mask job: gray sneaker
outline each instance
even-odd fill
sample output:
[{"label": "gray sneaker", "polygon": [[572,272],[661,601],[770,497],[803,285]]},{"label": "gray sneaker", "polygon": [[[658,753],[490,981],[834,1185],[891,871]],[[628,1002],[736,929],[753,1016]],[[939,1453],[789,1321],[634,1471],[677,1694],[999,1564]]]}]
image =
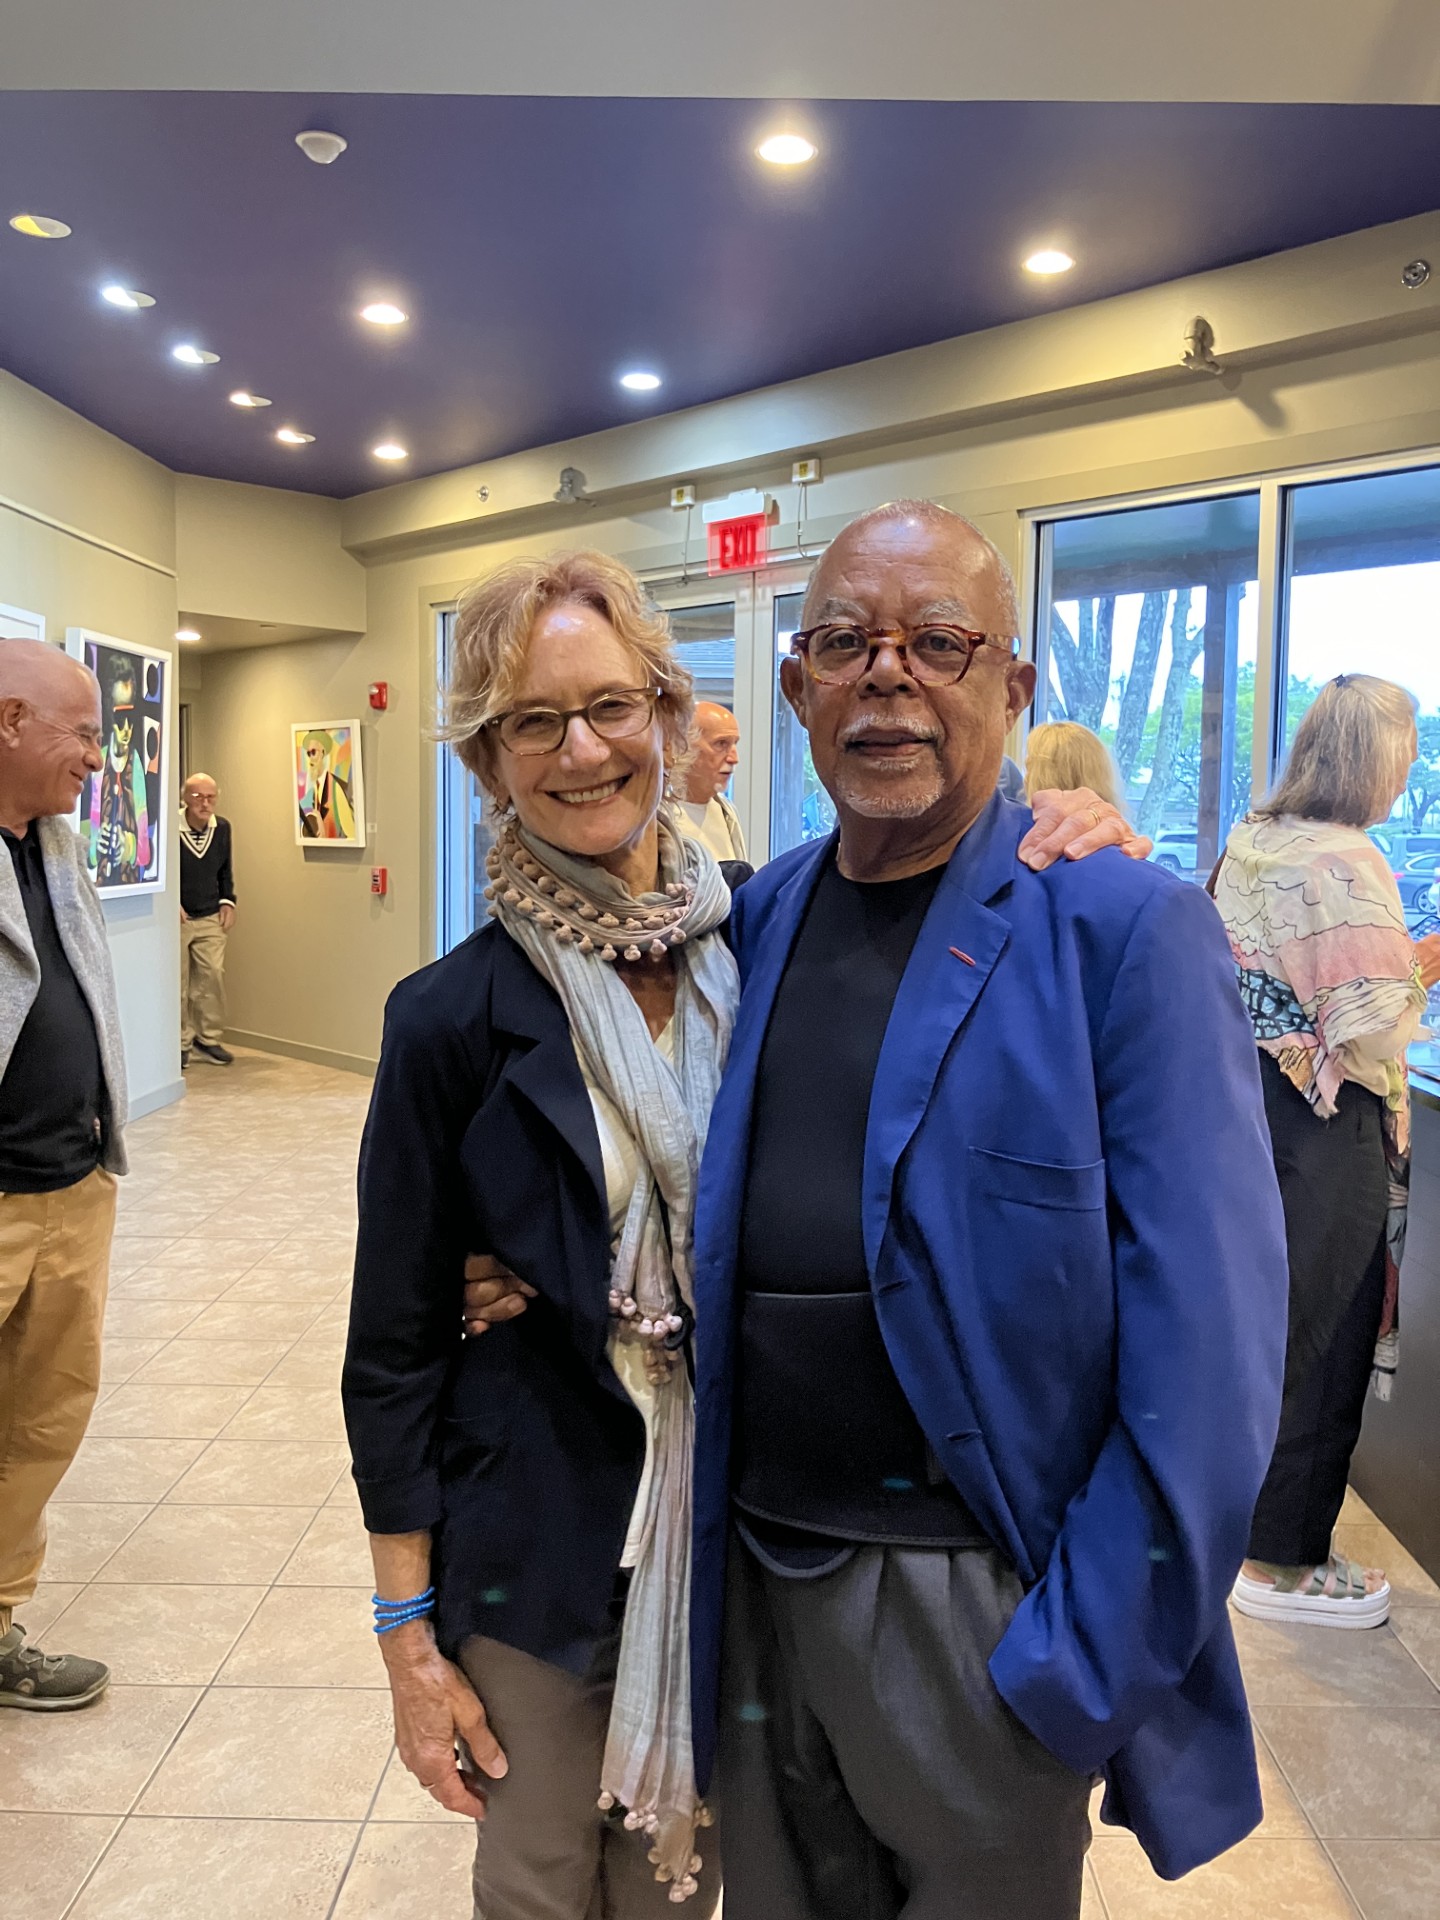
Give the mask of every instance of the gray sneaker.
[{"label": "gray sneaker", "polygon": [[100,1662],[71,1655],[47,1656],[25,1645],[25,1628],[14,1625],[0,1639],[0,1706],[40,1711],[63,1711],[83,1708],[98,1699],[110,1682],[110,1670]]},{"label": "gray sneaker", "polygon": [[194,1051],[217,1065],[227,1066],[233,1063],[235,1056],[221,1043],[206,1043],[197,1039],[194,1044]]}]

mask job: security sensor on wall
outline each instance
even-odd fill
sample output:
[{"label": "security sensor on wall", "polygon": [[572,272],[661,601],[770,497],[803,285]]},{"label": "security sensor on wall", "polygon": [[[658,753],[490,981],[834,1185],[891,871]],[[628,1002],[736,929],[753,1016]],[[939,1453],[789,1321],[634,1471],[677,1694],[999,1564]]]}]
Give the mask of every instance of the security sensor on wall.
[{"label": "security sensor on wall", "polygon": [[560,471],[558,487],[552,498],[562,504],[594,505],[594,499],[586,492],[586,478],[581,470],[571,467],[566,467]]},{"label": "security sensor on wall", "polygon": [[1215,336],[1212,326],[1203,316],[1197,316],[1192,322],[1184,338],[1184,350],[1181,357],[1181,364],[1192,371],[1220,376],[1224,369],[1214,353]]},{"label": "security sensor on wall", "polygon": [[330,165],[346,150],[348,143],[344,138],[332,132],[317,130],[306,130],[295,136],[295,142],[308,159],[319,165]]}]

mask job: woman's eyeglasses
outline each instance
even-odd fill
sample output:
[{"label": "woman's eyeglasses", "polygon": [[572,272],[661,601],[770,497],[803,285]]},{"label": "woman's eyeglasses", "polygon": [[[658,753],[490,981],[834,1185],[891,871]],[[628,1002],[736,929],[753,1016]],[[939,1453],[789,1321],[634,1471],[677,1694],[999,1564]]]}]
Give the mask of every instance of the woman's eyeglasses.
[{"label": "woman's eyeglasses", "polygon": [[557,750],[563,744],[571,721],[582,716],[592,732],[605,741],[637,736],[648,728],[661,690],[647,688],[615,691],[600,695],[583,707],[562,711],[545,708],[517,708],[483,723],[496,732],[503,747],[519,756],[539,755]]},{"label": "woman's eyeglasses", "polygon": [[963,679],[980,647],[991,646],[1014,657],[1020,647],[1018,638],[983,633],[952,624],[931,622],[917,627],[864,628],[854,624],[831,623],[794,633],[791,643],[792,652],[803,659],[812,678],[824,684],[852,684],[869,671],[882,644],[891,643],[908,675],[922,684],[953,685]]}]

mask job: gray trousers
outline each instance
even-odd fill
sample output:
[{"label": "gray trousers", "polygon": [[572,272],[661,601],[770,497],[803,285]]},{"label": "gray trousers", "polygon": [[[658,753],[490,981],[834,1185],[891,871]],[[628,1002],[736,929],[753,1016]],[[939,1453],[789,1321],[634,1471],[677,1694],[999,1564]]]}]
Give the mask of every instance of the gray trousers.
[{"label": "gray trousers", "polygon": [[611,1628],[584,1679],[493,1640],[474,1637],[461,1648],[460,1663],[486,1708],[489,1722],[510,1764],[504,1780],[486,1783],[488,1818],[478,1826],[474,1881],[474,1920],[661,1920],[661,1916],[711,1920],[720,1888],[719,1848],[714,1828],[696,1835],[703,1862],[698,1893],[680,1907],[670,1902],[668,1886],[655,1881],[648,1837],[626,1832],[617,1816],[601,1814],[597,1805],[624,1606],[617,1600]]},{"label": "gray trousers", "polygon": [[738,1539],[731,1539],[718,1797],[726,1830],[724,1920],[1078,1920],[1089,1823],[1090,1780],[1062,1765],[1023,1727],[995,1690],[986,1666],[1021,1597],[1020,1583],[997,1552],[862,1546],[836,1571],[809,1580],[782,1576],[762,1565]]}]

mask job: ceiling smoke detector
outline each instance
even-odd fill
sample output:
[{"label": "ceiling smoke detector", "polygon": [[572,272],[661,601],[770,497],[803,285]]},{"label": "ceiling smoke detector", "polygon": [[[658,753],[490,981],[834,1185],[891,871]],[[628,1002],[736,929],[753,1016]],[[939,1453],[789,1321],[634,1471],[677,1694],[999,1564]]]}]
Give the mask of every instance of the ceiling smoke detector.
[{"label": "ceiling smoke detector", "polygon": [[306,130],[295,136],[295,143],[310,161],[318,165],[330,166],[346,149],[348,142],[336,133],[319,130]]}]

